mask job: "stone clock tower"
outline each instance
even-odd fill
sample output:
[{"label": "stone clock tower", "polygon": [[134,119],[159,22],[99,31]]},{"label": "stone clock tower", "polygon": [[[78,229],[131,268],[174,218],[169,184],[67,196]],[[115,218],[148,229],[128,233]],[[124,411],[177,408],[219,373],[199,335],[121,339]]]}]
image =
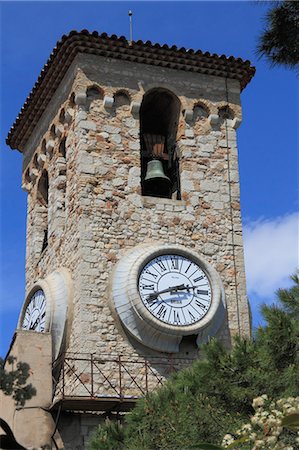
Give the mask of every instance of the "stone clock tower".
[{"label": "stone clock tower", "polygon": [[[161,383],[172,371],[181,369],[200,356],[200,345],[214,336],[229,346],[233,335],[250,335],[250,319],[246,295],[240,210],[236,131],[242,120],[240,94],[255,73],[248,61],[139,41],[129,44],[125,38],[83,31],[70,33],[58,42],[6,139],[10,147],[23,153],[23,187],[28,193],[26,272],[27,293],[10,353],[31,364],[32,382],[37,389],[37,396],[28,402],[30,408],[16,412],[13,420],[7,416],[19,441],[26,446],[51,445],[66,449],[85,448],[89,431],[107,415],[128,411],[138,398]],[[35,420],[35,431],[29,426]]]}]

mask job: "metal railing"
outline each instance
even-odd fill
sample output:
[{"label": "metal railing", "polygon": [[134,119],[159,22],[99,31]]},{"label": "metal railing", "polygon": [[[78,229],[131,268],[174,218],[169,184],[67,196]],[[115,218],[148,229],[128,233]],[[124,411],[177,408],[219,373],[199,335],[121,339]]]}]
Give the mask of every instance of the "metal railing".
[{"label": "metal railing", "polygon": [[92,354],[87,355],[71,354],[62,354],[53,364],[53,379],[54,383],[53,390],[53,401],[62,400],[66,398],[89,398],[93,399],[106,398],[114,398],[119,399],[130,398],[132,399],[142,397],[161,386],[166,379],[173,373],[191,364],[193,360],[170,360],[162,358],[152,358],[148,359],[118,356],[107,356],[99,357]]}]

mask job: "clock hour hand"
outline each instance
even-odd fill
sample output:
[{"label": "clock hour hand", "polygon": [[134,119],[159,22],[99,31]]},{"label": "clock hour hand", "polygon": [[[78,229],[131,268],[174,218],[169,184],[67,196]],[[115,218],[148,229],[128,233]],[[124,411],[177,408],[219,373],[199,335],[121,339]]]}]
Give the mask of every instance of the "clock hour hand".
[{"label": "clock hour hand", "polygon": [[147,297],[147,301],[150,302],[151,302],[157,299],[158,296],[163,293],[170,292],[172,293],[185,290],[188,292],[191,290],[193,290],[199,287],[201,287],[200,285],[192,286],[186,286],[183,284],[181,285],[170,287],[167,289],[162,290],[151,294]]},{"label": "clock hour hand", "polygon": [[150,302],[156,300],[159,295],[163,293],[170,292],[176,292],[180,290],[186,289],[186,287],[183,283],[182,285],[179,285],[171,287],[168,288],[157,292],[155,292],[151,294],[150,293],[146,300]]},{"label": "clock hour hand", "polygon": [[193,290],[198,288],[202,286],[200,285],[196,285],[198,286],[185,286],[185,287],[189,292],[189,290]]}]

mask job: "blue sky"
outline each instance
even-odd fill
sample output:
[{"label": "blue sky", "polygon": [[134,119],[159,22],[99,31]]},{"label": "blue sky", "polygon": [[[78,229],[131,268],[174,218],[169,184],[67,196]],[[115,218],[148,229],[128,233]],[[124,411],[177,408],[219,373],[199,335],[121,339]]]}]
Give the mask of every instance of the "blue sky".
[{"label": "blue sky", "polygon": [[243,122],[238,131],[238,138],[241,190],[241,205],[244,230],[248,292],[252,307],[254,325],[261,323],[258,306],[262,302],[272,302],[275,298],[274,292],[278,287],[289,285],[288,277],[298,265],[298,81],[294,72],[281,68],[272,68],[263,60],[258,60],[255,51],[257,39],[263,27],[263,17],[269,5],[265,2],[141,2],[128,1],[118,2],[73,2],[69,1],[25,2],[1,1],[1,124],[1,278],[1,333],[0,355],[6,355],[25,295],[24,280],[26,213],[26,193],[21,190],[21,154],[8,148],[5,144],[6,135],[57,41],[63,35],[74,29],[78,30],[85,29],[128,36],[129,32],[128,9],[133,10],[133,38],[190,48],[249,59],[257,70],[257,74],[242,94]]}]

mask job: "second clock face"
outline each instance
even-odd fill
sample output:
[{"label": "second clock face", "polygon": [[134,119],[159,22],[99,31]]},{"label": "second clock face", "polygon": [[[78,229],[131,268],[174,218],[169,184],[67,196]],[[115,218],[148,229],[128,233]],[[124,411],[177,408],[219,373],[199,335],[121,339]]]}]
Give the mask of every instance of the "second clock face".
[{"label": "second clock face", "polygon": [[143,267],[140,274],[138,282],[138,289],[140,297],[144,305],[151,314],[159,320],[170,325],[181,326],[187,326],[200,321],[207,313],[211,305],[212,297],[211,286],[208,277],[196,262],[182,255],[169,254],[165,254],[154,258]]},{"label": "second clock face", "polygon": [[46,300],[44,292],[40,288],[32,295],[26,308],[22,324],[22,329],[35,331],[40,332],[45,332],[46,314]]}]

